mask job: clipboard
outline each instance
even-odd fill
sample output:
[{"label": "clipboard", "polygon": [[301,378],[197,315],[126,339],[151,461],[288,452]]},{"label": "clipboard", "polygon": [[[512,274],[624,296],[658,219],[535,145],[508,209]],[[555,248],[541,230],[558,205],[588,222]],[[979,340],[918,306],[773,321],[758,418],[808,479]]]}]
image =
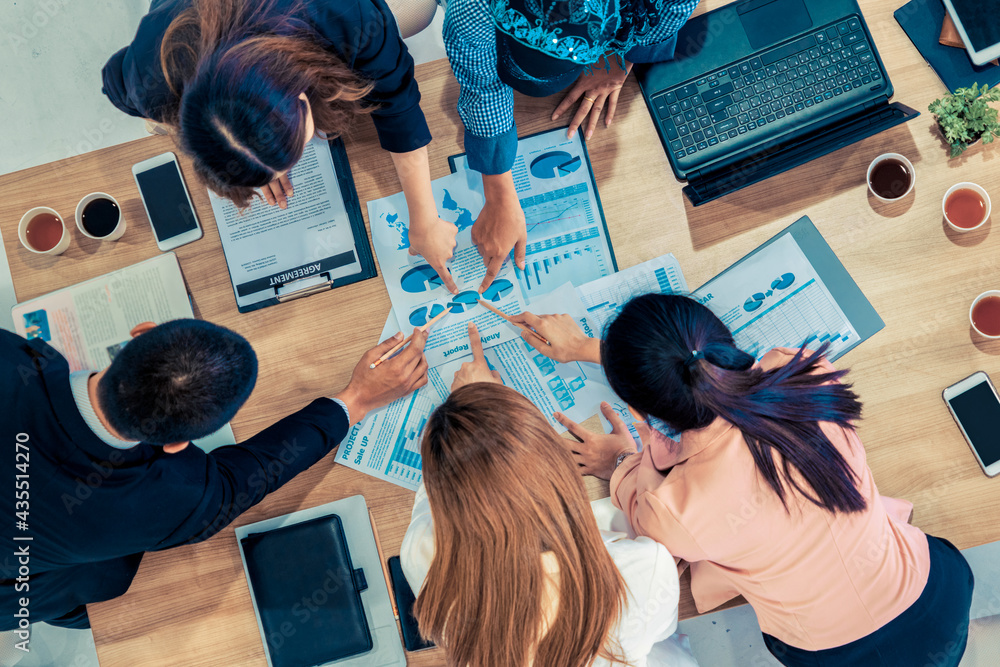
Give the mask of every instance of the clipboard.
[{"label": "clipboard", "polygon": [[[228,231],[222,228],[225,216],[231,214],[225,209],[230,203],[211,195],[212,204],[222,241],[238,311],[243,314],[376,277],[378,275],[345,147],[340,138],[326,141],[332,161],[335,180],[353,238],[354,246],[350,251],[340,251],[291,266],[269,265],[267,271],[250,279],[236,278],[233,263],[243,258],[235,259],[226,249]],[[357,263],[360,269],[348,275],[335,275],[338,270]],[[272,214],[278,216],[293,211],[291,207],[286,211]],[[260,296],[248,303],[250,295]],[[303,197],[301,190],[296,196]]]},{"label": "clipboard", "polygon": [[696,298],[718,278],[733,270],[769,246],[787,235],[791,235],[810,264],[858,335],[850,344],[829,355],[830,362],[836,360],[884,328],[884,322],[827,242],[808,216],[804,216],[799,219],[693,292]]}]

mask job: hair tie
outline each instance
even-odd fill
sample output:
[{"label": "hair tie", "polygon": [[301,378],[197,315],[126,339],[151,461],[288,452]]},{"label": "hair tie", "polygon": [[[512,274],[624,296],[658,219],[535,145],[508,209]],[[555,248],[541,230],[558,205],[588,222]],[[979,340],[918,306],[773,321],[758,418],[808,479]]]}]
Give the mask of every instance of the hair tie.
[{"label": "hair tie", "polygon": [[690,355],[685,362],[685,366],[689,368],[696,362],[700,359],[704,358],[704,352],[697,350],[693,350]]}]

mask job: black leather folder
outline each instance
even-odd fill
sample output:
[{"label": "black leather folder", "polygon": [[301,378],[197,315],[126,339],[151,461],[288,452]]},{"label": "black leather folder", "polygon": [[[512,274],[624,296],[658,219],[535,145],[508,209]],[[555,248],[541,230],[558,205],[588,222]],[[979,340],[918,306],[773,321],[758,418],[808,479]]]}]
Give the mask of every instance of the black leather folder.
[{"label": "black leather folder", "polygon": [[368,587],[363,571],[353,568],[341,521],[338,515],[330,515],[265,532],[251,534],[241,540],[249,578],[273,667],[312,667],[370,651],[374,645],[359,593]]}]

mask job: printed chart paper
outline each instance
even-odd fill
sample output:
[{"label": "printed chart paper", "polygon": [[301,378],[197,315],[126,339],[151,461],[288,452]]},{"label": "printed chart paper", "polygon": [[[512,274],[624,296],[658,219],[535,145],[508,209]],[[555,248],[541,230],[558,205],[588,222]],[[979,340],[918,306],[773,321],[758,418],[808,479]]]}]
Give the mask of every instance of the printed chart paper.
[{"label": "printed chart paper", "polygon": [[689,289],[677,259],[670,253],[583,285],[577,289],[587,310],[587,315],[595,327],[595,336],[599,337],[608,323],[617,316],[623,306],[634,297],[651,293],[676,294],[686,294]]},{"label": "printed chart paper", "polygon": [[831,343],[827,354],[832,357],[857,342],[859,335],[818,275],[791,234],[787,233],[768,246],[734,267],[724,272],[701,287],[693,295],[716,314],[732,331],[736,345],[759,359],[774,347],[799,347],[803,345],[815,350],[825,342]]},{"label": "printed chart paper", "polygon": [[[516,157],[512,169],[515,185],[526,220],[528,238],[525,271],[515,268],[516,278],[523,289],[525,300],[529,303],[568,282],[578,286],[615,272],[614,257],[586,153],[580,132],[567,140],[565,127],[550,131],[519,139]],[[467,169],[467,156],[460,156],[454,160],[458,170]]]},{"label": "printed chart paper", "polygon": [[[447,399],[456,371],[471,358],[465,357],[429,369],[427,386],[372,413],[353,429],[337,451],[336,461],[374,477],[415,490],[422,479],[420,449],[424,427],[434,409]],[[490,368],[499,372],[504,383],[530,399],[542,412],[558,433],[566,431],[552,416],[558,410],[579,423],[598,411],[601,401],[616,401],[598,364],[582,363],[558,364],[537,352],[518,336],[513,340],[485,349],[484,354]],[[586,326],[584,308],[570,283],[549,294],[536,310],[541,314],[568,313]],[[385,340],[399,330],[391,312],[379,340]]]},{"label": "printed chart paper", "polygon": [[462,171],[433,181],[431,185],[440,216],[459,227],[456,246],[450,269],[461,293],[451,296],[433,269],[421,258],[409,254],[408,213],[403,192],[368,203],[373,243],[397,321],[406,334],[448,308],[452,313],[432,328],[425,347],[428,364],[432,367],[472,354],[468,345],[467,326],[470,321],[475,321],[485,348],[509,341],[518,336],[517,330],[477,303],[479,298],[491,301],[496,308],[512,316],[525,310],[524,299],[510,262],[506,262],[491,286],[480,297],[478,290],[487,270],[471,239],[471,228],[484,203],[481,176],[476,172]]}]

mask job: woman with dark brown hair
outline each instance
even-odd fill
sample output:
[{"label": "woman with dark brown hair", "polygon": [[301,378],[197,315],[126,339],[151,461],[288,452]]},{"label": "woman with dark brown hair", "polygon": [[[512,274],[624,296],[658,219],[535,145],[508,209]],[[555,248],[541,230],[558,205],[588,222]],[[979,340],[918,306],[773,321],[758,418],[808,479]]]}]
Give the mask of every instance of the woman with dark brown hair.
[{"label": "woman with dark brown hair", "polygon": [[666,641],[676,629],[679,584],[673,559],[664,547],[646,538],[630,540],[624,534],[599,531],[584,485],[565,443],[530,400],[503,386],[487,366],[480,348],[457,375],[450,398],[432,414],[421,447],[424,481],[416,497],[412,521],[403,543],[401,559],[407,579],[418,594],[414,610],[422,634],[446,649],[449,665],[504,667],[579,667],[610,664],[692,666],[698,663],[676,640]]},{"label": "woman with dark brown hair", "polygon": [[153,0],[132,44],[113,55],[103,69],[104,92],[116,107],[128,114],[164,123],[174,131],[181,149],[193,158],[196,171],[212,191],[245,208],[259,190],[268,202],[285,208],[293,189],[287,173],[299,161],[306,143],[318,132],[332,139],[346,132],[355,116],[371,114],[382,147],[391,153],[408,206],[410,253],[423,255],[451,291],[458,291],[446,266],[453,253],[457,228],[438,216],[431,189],[427,148],[431,136],[419,104],[420,94],[414,76],[414,64],[400,36],[395,19],[383,0]]}]

